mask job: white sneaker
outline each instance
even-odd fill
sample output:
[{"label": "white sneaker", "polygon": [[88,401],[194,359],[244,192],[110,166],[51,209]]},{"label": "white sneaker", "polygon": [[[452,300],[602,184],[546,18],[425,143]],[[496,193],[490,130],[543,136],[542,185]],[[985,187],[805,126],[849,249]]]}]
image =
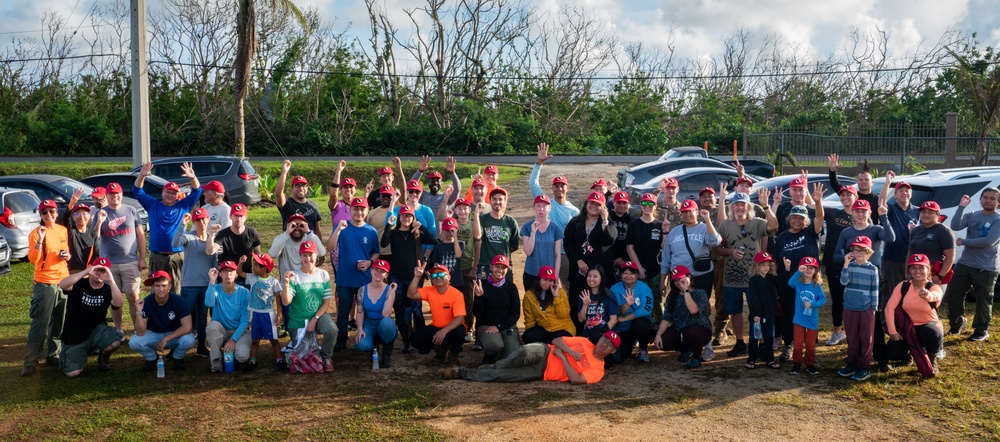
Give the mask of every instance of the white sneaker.
[{"label": "white sneaker", "polygon": [[466,334],[464,338],[464,342],[468,343],[473,341],[473,336],[470,332],[469,334]]},{"label": "white sneaker", "polygon": [[703,348],[702,360],[705,362],[711,361],[715,357],[715,352],[712,346],[711,341]]},{"label": "white sneaker", "polygon": [[846,340],[846,333],[837,333],[835,332],[831,334],[830,339],[825,342],[825,345],[830,346],[834,346],[840,344]]}]

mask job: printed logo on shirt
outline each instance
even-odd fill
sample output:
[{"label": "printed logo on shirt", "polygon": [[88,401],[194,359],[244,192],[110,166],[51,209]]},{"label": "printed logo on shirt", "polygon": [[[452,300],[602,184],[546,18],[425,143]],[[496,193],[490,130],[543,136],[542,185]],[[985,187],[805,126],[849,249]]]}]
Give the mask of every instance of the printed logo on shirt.
[{"label": "printed logo on shirt", "polygon": [[176,317],[176,313],[174,311],[170,311],[167,316],[169,320],[173,321]]},{"label": "printed logo on shirt", "polygon": [[493,242],[501,242],[508,241],[510,237],[510,234],[508,230],[500,226],[490,226],[483,232],[484,236],[488,241]]},{"label": "printed logo on shirt", "polygon": [[134,232],[132,226],[122,226],[127,220],[127,216],[118,216],[120,217],[110,218],[106,221],[108,225],[108,229],[103,229],[102,236],[109,237],[114,237],[131,235]]},{"label": "printed logo on shirt", "polygon": [[100,295],[95,295],[88,293],[84,293],[81,298],[81,302],[84,306],[93,307],[100,307],[103,303],[104,297]]}]

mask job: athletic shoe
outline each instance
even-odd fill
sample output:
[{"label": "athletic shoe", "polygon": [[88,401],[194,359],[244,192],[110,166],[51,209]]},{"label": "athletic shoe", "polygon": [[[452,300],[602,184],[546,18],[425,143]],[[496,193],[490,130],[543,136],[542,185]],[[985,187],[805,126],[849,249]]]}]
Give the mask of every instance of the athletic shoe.
[{"label": "athletic shoe", "polygon": [[221,359],[216,359],[211,361],[211,364],[210,369],[212,373],[219,373],[223,372],[223,364]]},{"label": "athletic shoe", "polygon": [[799,363],[795,363],[790,371],[791,376],[792,375],[799,375],[801,371],[801,364]]},{"label": "athletic shoe", "polygon": [[701,367],[702,363],[702,361],[698,358],[692,358],[686,363],[685,367],[691,369],[693,369]]},{"label": "athletic shoe", "polygon": [[334,371],[334,368],[331,359],[324,359],[323,364],[323,370],[325,373],[329,373]]},{"label": "athletic shoe", "polygon": [[817,375],[820,373],[818,369],[813,365],[807,365],[806,368],[806,372],[811,375]]},{"label": "athletic shoe", "polygon": [[968,320],[964,316],[959,318],[959,320],[951,322],[951,326],[947,334],[954,335],[959,335],[967,323]]},{"label": "athletic shoe", "polygon": [[469,343],[467,342],[472,342],[473,338],[473,336],[470,332],[469,334],[466,334],[464,338],[464,342]]},{"label": "athletic shoe", "polygon": [[715,352],[712,346],[710,345],[706,345],[703,350],[701,360],[707,362],[713,360],[715,356]]},{"label": "athletic shoe", "polygon": [[284,359],[283,359],[275,361],[275,365],[276,371],[285,372],[289,371],[289,367]]},{"label": "athletic shoe", "polygon": [[[853,376],[858,370],[852,365],[848,365],[837,371],[836,373],[838,376],[848,378]],[[869,375],[870,377],[870,372]]]},{"label": "athletic shoe", "polygon": [[649,358],[648,353],[646,350],[639,350],[639,351],[637,355],[637,360],[640,362],[647,363],[649,362]]},{"label": "athletic shoe", "polygon": [[690,352],[681,352],[677,359],[677,362],[681,363],[685,363],[689,361],[691,354]]},{"label": "athletic shoe", "polygon": [[846,340],[846,333],[832,333],[830,338],[825,343],[825,345],[830,346],[834,346],[840,344]]},{"label": "athletic shoe", "polygon": [[726,354],[730,357],[735,357],[742,356],[747,354],[747,348],[746,344],[742,341],[737,341],[733,348]]},{"label": "athletic shoe", "polygon": [[871,376],[871,371],[867,369],[860,369],[855,372],[851,378],[852,380],[857,381],[863,381],[869,379]]},{"label": "athletic shoe", "polygon": [[253,360],[250,361],[249,360],[245,366],[244,365],[243,371],[248,373],[253,371],[257,369],[257,362]]},{"label": "athletic shoe", "polygon": [[483,349],[482,345],[478,343],[475,343],[471,348],[472,351],[482,351]]},{"label": "athletic shoe", "polygon": [[987,340],[989,337],[988,331],[984,330],[975,330],[969,339],[970,341],[979,342]]}]

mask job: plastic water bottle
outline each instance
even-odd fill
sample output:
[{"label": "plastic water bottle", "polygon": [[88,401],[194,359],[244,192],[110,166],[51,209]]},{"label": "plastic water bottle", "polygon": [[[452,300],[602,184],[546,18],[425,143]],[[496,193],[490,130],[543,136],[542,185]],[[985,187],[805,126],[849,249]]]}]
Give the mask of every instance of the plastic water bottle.
[{"label": "plastic water bottle", "polygon": [[233,352],[225,352],[224,355],[224,370],[227,374],[235,371],[234,356]]},{"label": "plastic water bottle", "polygon": [[373,350],[372,355],[372,371],[378,371],[380,367],[379,364],[379,356],[377,350]]},{"label": "plastic water bottle", "polygon": [[755,340],[759,340],[763,338],[762,337],[761,325],[759,321],[755,321],[753,327],[753,337]]},{"label": "plastic water bottle", "polygon": [[164,359],[162,355],[161,354],[158,358],[156,366],[157,366],[157,377],[160,378],[164,378],[165,376],[165,364]]},{"label": "plastic water bottle", "polygon": [[[807,308],[803,308],[803,314],[807,316],[811,315],[813,311],[811,307]],[[803,302],[809,302],[811,301],[807,298],[803,296],[801,298]]]}]

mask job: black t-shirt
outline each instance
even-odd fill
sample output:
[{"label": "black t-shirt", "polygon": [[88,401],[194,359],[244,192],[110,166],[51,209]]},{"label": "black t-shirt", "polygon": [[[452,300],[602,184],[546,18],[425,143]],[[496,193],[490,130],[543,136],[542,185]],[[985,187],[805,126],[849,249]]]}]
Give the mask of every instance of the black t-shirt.
[{"label": "black t-shirt", "polygon": [[626,245],[632,245],[634,249],[639,264],[647,271],[647,275],[652,274],[658,274],[660,265],[658,257],[662,249],[661,245],[663,236],[661,231],[662,225],[660,221],[655,219],[649,223],[644,222],[641,218],[637,218],[628,225],[628,230],[624,241]]},{"label": "black t-shirt", "polygon": [[[385,231],[380,241],[383,246],[389,245],[393,251],[390,265],[391,269],[390,274],[400,281],[407,281],[413,278],[413,270],[416,266],[418,258],[423,257],[420,245],[436,245],[439,241],[421,224],[419,242],[412,231],[404,231],[396,229],[389,229]],[[453,280],[456,274],[450,272]]]},{"label": "black t-shirt", "polygon": [[[775,261],[780,273],[786,273],[791,274],[798,270],[799,261],[804,257],[809,256],[816,258],[819,254],[818,235],[812,225],[810,225],[796,233],[789,231],[783,232],[776,237],[775,242]],[[788,258],[791,262],[790,270],[786,271],[784,267],[783,258]]]},{"label": "black t-shirt", "polygon": [[[778,223],[778,228],[775,235],[782,233],[790,228],[788,220],[791,210],[793,206],[791,202],[783,202],[776,208],[776,216]],[[815,209],[807,205],[808,217],[811,222],[815,220]]]},{"label": "black t-shirt", "polygon": [[287,221],[290,216],[296,213],[300,213],[304,216],[311,231],[317,232],[317,223],[322,220],[322,216],[318,206],[315,202],[307,199],[304,203],[300,203],[290,197],[286,198],[285,205],[279,208],[282,219],[282,231],[286,231]]},{"label": "black t-shirt", "polygon": [[909,254],[925,254],[931,262],[944,261],[944,250],[950,250],[955,248],[955,238],[953,232],[945,225],[938,223],[927,229],[921,224],[913,228],[910,232]]},{"label": "black t-shirt", "polygon": [[[460,288],[464,286],[464,274],[461,268],[460,259],[456,258],[454,243],[447,243],[441,242],[434,246],[431,253],[429,261],[429,265],[442,264],[448,267],[451,276],[450,283],[451,287]],[[464,241],[458,241],[461,250],[465,250],[465,246]]]},{"label": "black t-shirt", "polygon": [[618,216],[613,210],[609,214],[609,224],[614,224],[617,231],[617,235],[614,243],[612,246],[612,259],[621,259],[626,262],[630,259],[627,253],[626,244],[626,239],[628,231],[628,228],[632,220],[631,216],[627,213],[623,216]]},{"label": "black t-shirt", "polygon": [[71,290],[67,293],[66,312],[61,338],[64,344],[74,345],[86,342],[93,328],[106,323],[107,312],[112,300],[112,290],[108,284],[103,284],[101,288],[93,288],[87,278],[83,278],[75,284]]},{"label": "black t-shirt", "polygon": [[380,194],[380,187],[376,186],[375,189],[370,192],[367,197],[367,201],[370,208],[381,207]]},{"label": "black t-shirt", "polygon": [[[824,219],[826,223],[826,237],[824,247],[824,253],[822,259],[822,265],[829,267],[833,267],[838,271],[843,267],[836,264],[833,259],[836,249],[837,243],[842,232],[847,228],[853,226],[853,218],[852,214],[842,209],[831,209],[827,208],[824,212]],[[807,229],[812,227],[810,224]]]},{"label": "black t-shirt", "polygon": [[241,256],[247,256],[247,260],[243,266],[243,271],[249,274],[252,272],[252,253],[254,248],[260,246],[261,244],[258,234],[253,227],[246,226],[242,234],[236,234],[231,227],[221,230],[217,235],[214,242],[222,248],[222,250],[218,257],[218,262],[231,261],[238,263]]},{"label": "black t-shirt", "polygon": [[100,244],[96,229],[91,225],[84,234],[80,232],[74,227],[67,227],[70,259],[67,263],[70,273],[74,273],[84,270],[93,259],[100,256]]}]

